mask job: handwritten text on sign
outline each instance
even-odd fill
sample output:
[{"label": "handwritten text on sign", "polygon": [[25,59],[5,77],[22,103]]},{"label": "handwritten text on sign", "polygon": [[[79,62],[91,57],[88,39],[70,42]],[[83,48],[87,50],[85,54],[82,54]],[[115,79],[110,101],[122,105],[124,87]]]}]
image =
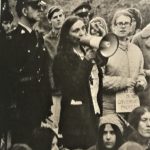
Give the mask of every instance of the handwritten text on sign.
[{"label": "handwritten text on sign", "polygon": [[127,90],[120,92],[119,91],[116,95],[116,112],[121,113],[125,113],[130,112],[135,108],[139,106],[140,106],[140,102],[138,96],[135,94],[133,89],[127,89]]}]

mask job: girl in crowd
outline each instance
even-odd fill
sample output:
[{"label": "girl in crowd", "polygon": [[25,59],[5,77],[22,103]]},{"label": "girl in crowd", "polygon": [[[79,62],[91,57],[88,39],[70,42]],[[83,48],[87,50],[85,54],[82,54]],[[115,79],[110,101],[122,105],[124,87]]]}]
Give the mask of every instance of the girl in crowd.
[{"label": "girl in crowd", "polygon": [[[119,46],[115,54],[111,57],[109,59],[104,69],[103,88],[104,93],[103,94],[103,112],[104,114],[108,114],[116,112],[116,103],[117,98],[119,99],[120,94],[126,94],[126,95],[122,97],[126,97],[128,99],[130,95],[135,98],[136,103],[137,101],[137,106],[139,106],[139,99],[136,92],[145,89],[146,85],[146,80],[144,76],[143,65],[143,56],[140,49],[135,45],[130,43],[128,39],[127,38],[131,28],[132,18],[130,14],[124,11],[117,11],[114,16],[112,22],[112,30],[117,36],[119,40]],[[133,110],[129,110],[127,111],[131,111]]]},{"label": "girl in crowd", "polygon": [[70,149],[81,148],[85,149],[95,144],[96,140],[97,128],[96,119],[93,106],[90,89],[89,79],[93,64],[92,61],[95,57],[95,52],[90,49],[86,51],[82,47],[79,42],[80,38],[86,35],[86,31],[85,26],[83,22],[79,17],[75,16],[71,16],[66,19],[63,25],[60,34],[60,39],[58,45],[58,50],[59,54],[55,58],[53,67],[54,73],[54,78],[57,85],[61,89],[62,93],[61,107],[60,118],[59,129],[63,136],[63,142],[64,146]]},{"label": "girl in crowd", "polygon": [[[132,144],[136,143],[140,144],[143,148],[145,150],[149,150],[150,148],[150,107],[148,106],[140,106],[142,107],[138,107],[133,110],[129,116],[128,122],[129,122],[131,126],[135,129],[132,133],[129,133],[128,141],[123,145],[129,145],[131,142]],[[126,130],[125,132],[127,132]]]},{"label": "girl in crowd", "polygon": [[123,142],[123,126],[121,122],[117,116],[118,115],[113,114],[109,114],[111,115],[108,115],[101,117],[100,121],[100,125],[98,135],[97,141],[96,150],[117,150]]},{"label": "girl in crowd", "polygon": [[34,150],[58,150],[58,144],[57,146],[58,141],[58,137],[54,131],[50,128],[47,128],[42,127],[34,129],[34,130],[32,134],[31,141],[30,145],[31,143],[31,148]]}]

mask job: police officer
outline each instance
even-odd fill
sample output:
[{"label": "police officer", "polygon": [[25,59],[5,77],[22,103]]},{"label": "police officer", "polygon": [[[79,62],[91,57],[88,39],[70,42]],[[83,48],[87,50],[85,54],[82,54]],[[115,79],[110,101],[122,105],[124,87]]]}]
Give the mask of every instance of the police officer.
[{"label": "police officer", "polygon": [[88,25],[88,24],[93,15],[92,8],[89,2],[83,2],[77,6],[72,12],[72,14],[78,16],[83,19],[84,22],[87,27]]},{"label": "police officer", "polygon": [[11,55],[10,60],[10,66],[9,71],[12,81],[11,87],[12,93],[12,100],[14,104],[14,108],[16,105],[16,111],[12,126],[13,126],[12,131],[12,142],[15,143],[17,142],[28,143],[28,141],[34,128],[40,126],[42,121],[46,119],[50,114],[50,108],[52,104],[51,95],[51,90],[49,81],[48,76],[48,53],[46,49],[41,42],[43,40],[37,40],[36,35],[32,29],[32,27],[36,22],[40,20],[41,11],[40,10],[41,6],[39,0],[18,0],[16,5],[16,9],[19,19],[18,26],[12,34],[12,39],[9,55]]}]

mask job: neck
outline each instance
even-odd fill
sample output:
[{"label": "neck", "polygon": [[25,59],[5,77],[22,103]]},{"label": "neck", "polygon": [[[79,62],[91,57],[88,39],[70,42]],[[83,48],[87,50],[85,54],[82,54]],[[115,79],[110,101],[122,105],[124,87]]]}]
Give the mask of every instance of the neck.
[{"label": "neck", "polygon": [[52,28],[52,32],[53,30],[57,35],[60,31],[60,29]]},{"label": "neck", "polygon": [[29,22],[26,17],[22,16],[19,21],[26,26],[32,29],[32,27],[33,25],[29,23]]},{"label": "neck", "polygon": [[126,41],[127,39],[127,37],[118,37],[119,39],[119,41]]}]

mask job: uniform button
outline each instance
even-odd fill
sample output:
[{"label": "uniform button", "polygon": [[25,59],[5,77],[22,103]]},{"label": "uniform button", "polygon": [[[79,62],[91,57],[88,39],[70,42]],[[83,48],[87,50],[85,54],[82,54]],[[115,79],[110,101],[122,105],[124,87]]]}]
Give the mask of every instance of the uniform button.
[{"label": "uniform button", "polygon": [[23,95],[25,93],[23,89],[21,92]]},{"label": "uniform button", "polygon": [[44,51],[47,49],[44,47],[43,50]]},{"label": "uniform button", "polygon": [[21,68],[20,67],[19,72],[22,72],[23,69]]},{"label": "uniform button", "polygon": [[38,79],[38,82],[42,81],[40,80],[42,79]]},{"label": "uniform button", "polygon": [[26,52],[30,53],[32,51],[29,50]]},{"label": "uniform button", "polygon": [[40,56],[38,56],[38,59],[40,59]]},{"label": "uniform button", "polygon": [[37,74],[39,74],[39,70],[38,69]]}]

